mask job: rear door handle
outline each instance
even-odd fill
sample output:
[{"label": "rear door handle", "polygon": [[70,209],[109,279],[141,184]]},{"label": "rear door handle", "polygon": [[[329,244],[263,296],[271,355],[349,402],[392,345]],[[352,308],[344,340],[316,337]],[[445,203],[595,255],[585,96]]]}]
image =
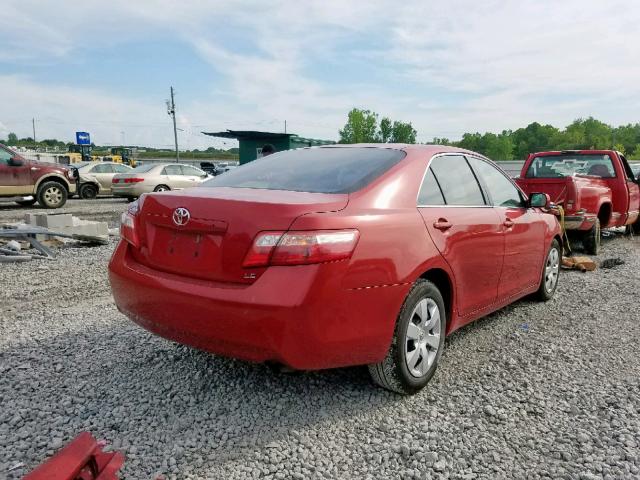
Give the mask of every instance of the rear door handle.
[{"label": "rear door handle", "polygon": [[433,227],[439,230],[444,231],[452,227],[452,224],[447,220],[443,218],[439,218],[436,222],[433,223]]},{"label": "rear door handle", "polygon": [[506,228],[510,228],[514,226],[514,224],[513,220],[509,219],[506,219],[503,223],[503,224]]}]

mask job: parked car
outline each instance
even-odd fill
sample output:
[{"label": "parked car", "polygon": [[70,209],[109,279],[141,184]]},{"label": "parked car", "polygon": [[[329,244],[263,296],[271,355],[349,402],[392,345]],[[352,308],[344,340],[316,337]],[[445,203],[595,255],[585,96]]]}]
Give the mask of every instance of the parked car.
[{"label": "parked car", "polygon": [[200,168],[207,173],[212,176],[216,176],[224,172],[224,168],[219,166],[212,162],[200,162]]},{"label": "parked car", "polygon": [[565,211],[565,229],[580,232],[586,253],[597,254],[600,246],[601,228],[618,227],[628,225],[636,232],[640,232],[640,189],[638,181],[625,158],[620,152],[609,150],[583,150],[579,151],[555,151],[534,153],[529,155],[516,182],[527,193],[534,192],[543,192],[549,194],[553,202],[563,207]]},{"label": "parked car", "polygon": [[57,164],[40,162],[25,159],[21,155],[0,143],[0,197],[34,197],[30,199],[17,200],[17,203],[24,206],[30,206],[38,202],[43,208],[58,208],[63,206],[69,196],[76,192],[76,184],[73,170]]},{"label": "parked car", "polygon": [[127,173],[133,170],[130,166],[121,163],[109,162],[86,162],[76,167],[79,175],[79,184],[78,191],[80,198],[87,199],[94,199],[98,194],[105,195],[111,195],[112,180],[115,175],[119,173]]},{"label": "parked car", "polygon": [[145,195],[130,205],[122,220],[122,238],[109,264],[111,286],[117,307],[136,323],[161,336],[218,354],[251,361],[274,361],[295,369],[309,370],[367,364],[374,381],[388,389],[409,395],[425,386],[434,373],[443,349],[445,336],[472,321],[530,294],[547,301],[557,289],[561,251],[561,233],[557,217],[545,212],[550,197],[539,193],[528,197],[493,162],[476,153],[445,146],[354,146],[306,148],[280,152],[260,159],[205,182],[202,186],[180,192]]},{"label": "parked car", "polygon": [[145,193],[178,190],[198,185],[209,177],[207,173],[193,166],[180,164],[163,164],[148,163],[133,169],[128,173],[114,175],[112,179],[112,192],[114,196],[126,197],[132,200],[139,197]]}]

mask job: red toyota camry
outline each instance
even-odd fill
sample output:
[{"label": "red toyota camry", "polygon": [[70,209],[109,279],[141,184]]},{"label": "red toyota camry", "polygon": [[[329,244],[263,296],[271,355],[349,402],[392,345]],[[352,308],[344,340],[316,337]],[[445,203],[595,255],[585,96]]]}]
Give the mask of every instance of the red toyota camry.
[{"label": "red toyota camry", "polygon": [[318,369],[367,364],[375,383],[399,393],[413,393],[424,387],[434,373],[443,349],[445,335],[528,294],[547,301],[557,289],[562,239],[557,218],[544,211],[550,201],[544,193],[527,196],[493,163],[477,153],[441,146],[381,144],[307,148],[282,152],[254,161],[188,190],[144,195],[123,214],[120,242],[109,264],[112,291],[119,309],[141,326],[161,336],[218,354],[256,362],[274,361],[296,369]]}]

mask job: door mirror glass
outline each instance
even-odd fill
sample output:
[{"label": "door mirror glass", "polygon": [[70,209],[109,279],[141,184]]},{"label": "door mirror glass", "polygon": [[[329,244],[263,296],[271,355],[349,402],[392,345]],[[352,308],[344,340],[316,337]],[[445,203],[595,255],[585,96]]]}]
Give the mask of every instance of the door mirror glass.
[{"label": "door mirror glass", "polygon": [[18,167],[19,166],[23,166],[24,163],[23,162],[20,158],[14,157],[13,157],[9,159],[8,164],[10,166]]},{"label": "door mirror glass", "polygon": [[543,193],[532,193],[529,202],[531,207],[543,208],[547,208],[551,205],[550,195]]}]

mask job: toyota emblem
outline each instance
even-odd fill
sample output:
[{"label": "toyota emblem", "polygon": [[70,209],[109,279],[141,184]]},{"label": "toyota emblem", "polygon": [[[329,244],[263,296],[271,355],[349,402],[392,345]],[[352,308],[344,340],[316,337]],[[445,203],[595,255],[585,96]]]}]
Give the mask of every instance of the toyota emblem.
[{"label": "toyota emblem", "polygon": [[187,224],[190,220],[190,213],[185,207],[179,207],[174,210],[173,217],[173,222],[178,226],[182,226]]}]

